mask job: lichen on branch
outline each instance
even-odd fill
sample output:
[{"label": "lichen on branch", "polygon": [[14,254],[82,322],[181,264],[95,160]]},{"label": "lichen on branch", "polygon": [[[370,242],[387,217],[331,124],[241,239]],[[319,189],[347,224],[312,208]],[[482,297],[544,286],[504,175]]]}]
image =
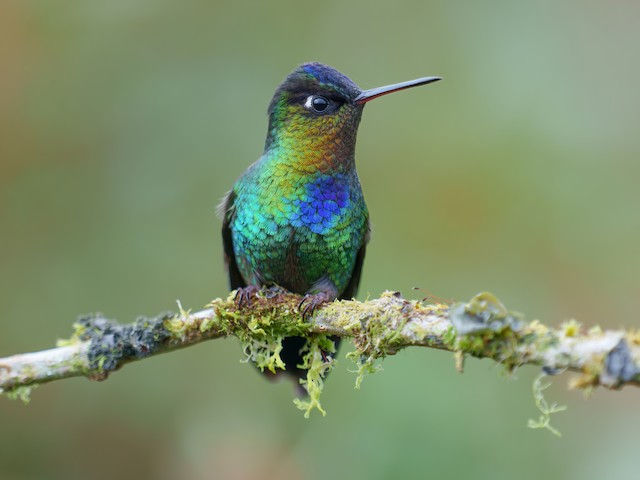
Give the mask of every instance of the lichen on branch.
[{"label": "lichen on branch", "polygon": [[93,380],[104,380],[113,372],[131,362],[220,337],[235,336],[240,340],[247,359],[260,367],[274,372],[285,367],[279,355],[283,337],[300,336],[308,339],[303,363],[311,372],[303,386],[310,396],[295,402],[307,415],[314,407],[323,412],[319,399],[324,385],[324,375],[333,364],[317,358],[320,351],[318,345],[327,335],[351,338],[356,349],[348,354],[358,365],[357,388],[365,374],[377,371],[380,360],[404,348],[419,346],[454,352],[457,369],[462,370],[465,357],[488,358],[510,369],[527,364],[540,366],[545,374],[552,375],[568,370],[579,372],[579,376],[570,382],[572,387],[590,389],[596,386],[618,389],[626,385],[640,385],[640,331],[602,331],[598,326],[585,331],[576,321],[570,321],[554,329],[536,320],[526,322],[522,315],[510,311],[492,294],[482,293],[465,302],[449,304],[404,299],[398,292],[385,292],[378,298],[362,302],[345,300],[332,302],[318,309],[311,318],[305,319],[298,310],[301,297],[276,288],[258,291],[248,306],[240,308],[234,300],[234,293],[223,299],[215,299],[203,310],[193,313],[182,309],[176,314],[165,313],[151,318],[142,317],[130,324],[123,325],[99,315],[82,316],[74,325],[74,332],[70,339],[58,342],[58,348],[0,358],[0,392],[11,398],[28,399],[29,387],[68,377],[83,376]]}]

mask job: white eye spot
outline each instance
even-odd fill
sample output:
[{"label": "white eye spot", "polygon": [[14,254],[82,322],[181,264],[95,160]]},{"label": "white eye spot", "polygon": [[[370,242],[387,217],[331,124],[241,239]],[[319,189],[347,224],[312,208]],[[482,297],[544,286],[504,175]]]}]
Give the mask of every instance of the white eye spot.
[{"label": "white eye spot", "polygon": [[312,102],[314,98],[314,96],[308,96],[306,99],[305,104],[304,102],[304,107],[308,109],[311,109],[312,105]]}]

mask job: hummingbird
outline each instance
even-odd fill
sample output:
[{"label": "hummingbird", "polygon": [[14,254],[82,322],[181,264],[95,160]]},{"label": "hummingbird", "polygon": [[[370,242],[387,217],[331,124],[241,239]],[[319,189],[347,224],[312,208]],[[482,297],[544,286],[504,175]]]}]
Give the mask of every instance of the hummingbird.
[{"label": "hummingbird", "polygon": [[[426,77],[363,91],[350,78],[329,66],[314,62],[302,64],[292,71],[277,88],[268,107],[268,129],[263,154],[240,176],[219,206],[219,213],[223,220],[222,235],[225,262],[232,291],[237,289],[236,302],[240,305],[249,304],[252,296],[263,286],[275,285],[303,296],[299,308],[305,318],[312,315],[318,307],[333,300],[354,298],[358,290],[370,229],[369,215],[356,170],[355,159],[356,136],[364,107],[369,101],[390,93],[438,81],[440,77]],[[284,338],[281,355],[287,369],[279,372],[302,384],[307,372],[299,366],[306,339],[299,337]],[[329,357],[332,352],[323,352],[323,358]],[[332,338],[337,349],[339,338]]]}]

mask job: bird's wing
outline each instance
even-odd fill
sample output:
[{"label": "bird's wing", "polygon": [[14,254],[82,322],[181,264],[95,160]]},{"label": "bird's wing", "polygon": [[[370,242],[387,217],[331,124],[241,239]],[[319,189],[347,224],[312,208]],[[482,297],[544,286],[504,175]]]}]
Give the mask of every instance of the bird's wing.
[{"label": "bird's wing", "polygon": [[232,189],[226,195],[218,207],[218,213],[222,218],[223,222],[222,231],[224,258],[225,263],[229,277],[230,287],[233,290],[247,286],[239,270],[234,252],[232,234],[230,226],[231,221],[235,213],[235,194]]},{"label": "bird's wing", "polygon": [[357,253],[355,264],[351,277],[347,286],[339,298],[350,300],[354,298],[357,294],[358,289],[361,277],[362,269],[366,252],[366,247],[370,237],[370,223],[367,217],[366,224],[366,232],[361,245]]}]

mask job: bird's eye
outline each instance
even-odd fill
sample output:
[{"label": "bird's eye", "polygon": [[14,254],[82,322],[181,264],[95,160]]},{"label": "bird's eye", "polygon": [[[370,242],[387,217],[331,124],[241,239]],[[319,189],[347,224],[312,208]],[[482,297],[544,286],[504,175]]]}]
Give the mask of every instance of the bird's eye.
[{"label": "bird's eye", "polygon": [[322,96],[312,95],[307,98],[305,102],[305,107],[317,113],[322,113],[327,110],[330,104],[329,100]]}]

